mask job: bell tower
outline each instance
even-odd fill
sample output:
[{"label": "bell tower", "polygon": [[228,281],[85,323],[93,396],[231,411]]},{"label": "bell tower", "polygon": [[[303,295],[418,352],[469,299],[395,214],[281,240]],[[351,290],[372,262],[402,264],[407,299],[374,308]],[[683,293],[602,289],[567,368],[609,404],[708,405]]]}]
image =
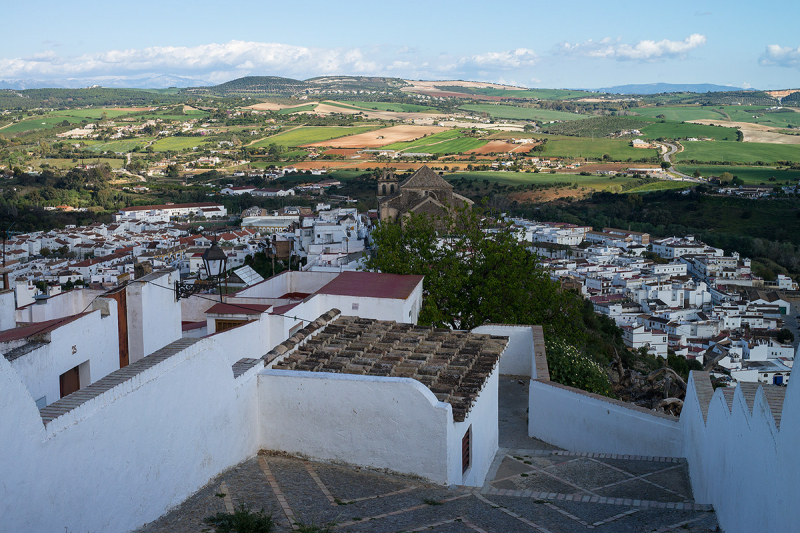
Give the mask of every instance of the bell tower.
[{"label": "bell tower", "polygon": [[377,196],[380,198],[392,194],[398,190],[398,181],[394,174],[384,170],[378,180]]}]

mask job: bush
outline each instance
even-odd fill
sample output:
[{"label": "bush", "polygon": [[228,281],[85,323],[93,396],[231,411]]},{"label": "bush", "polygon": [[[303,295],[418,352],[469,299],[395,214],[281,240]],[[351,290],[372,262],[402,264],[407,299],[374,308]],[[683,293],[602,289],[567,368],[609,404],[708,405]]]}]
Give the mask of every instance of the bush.
[{"label": "bush", "polygon": [[546,341],[547,359],[551,381],[613,398],[609,377],[605,370],[589,356],[583,353],[579,349],[560,340]]},{"label": "bush", "polygon": [[251,511],[250,508],[242,504],[232,513],[218,513],[214,516],[206,518],[204,522],[212,526],[216,533],[271,533],[275,526],[273,520],[272,515],[266,515],[263,510],[256,512]]}]

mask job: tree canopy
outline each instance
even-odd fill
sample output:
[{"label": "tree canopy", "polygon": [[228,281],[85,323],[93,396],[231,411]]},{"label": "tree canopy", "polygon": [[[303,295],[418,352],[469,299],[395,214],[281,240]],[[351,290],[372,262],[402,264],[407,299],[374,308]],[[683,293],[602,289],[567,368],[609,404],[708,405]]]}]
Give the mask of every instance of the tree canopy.
[{"label": "tree canopy", "polygon": [[561,289],[542,267],[536,255],[530,252],[517,233],[506,227],[495,227],[476,210],[460,209],[445,217],[433,217],[413,214],[399,223],[382,221],[371,235],[378,251],[366,261],[366,270],[390,273],[425,275],[423,303],[419,318],[421,324],[460,329],[471,329],[485,323],[497,323],[542,325],[549,334],[581,343],[583,339],[582,300],[578,295]]}]

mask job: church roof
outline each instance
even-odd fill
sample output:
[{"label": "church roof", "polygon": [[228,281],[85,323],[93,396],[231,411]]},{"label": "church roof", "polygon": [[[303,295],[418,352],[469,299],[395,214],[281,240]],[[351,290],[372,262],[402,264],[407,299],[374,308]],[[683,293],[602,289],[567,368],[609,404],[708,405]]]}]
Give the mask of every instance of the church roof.
[{"label": "church roof", "polygon": [[423,166],[399,184],[400,188],[445,189],[453,189],[452,185],[427,166]]}]

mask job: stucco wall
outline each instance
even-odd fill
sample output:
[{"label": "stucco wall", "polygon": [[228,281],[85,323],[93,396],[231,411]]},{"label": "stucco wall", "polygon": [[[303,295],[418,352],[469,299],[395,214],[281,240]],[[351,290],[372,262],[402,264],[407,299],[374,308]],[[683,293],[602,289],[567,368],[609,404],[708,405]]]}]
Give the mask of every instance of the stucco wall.
[{"label": "stucco wall", "polygon": [[169,272],[154,272],[127,286],[127,315],[130,362],[134,362],[181,337],[181,303],[175,300],[174,283],[178,277],[177,271]]},{"label": "stucco wall", "polygon": [[6,360],[0,356],[0,428],[0,474],[0,513],[3,531],[68,531],[114,533],[128,531],[152,520],[178,504],[220,472],[254,455],[259,448],[256,393],[256,373],[252,371],[235,380],[221,346],[212,339],[204,339],[113,389],[62,416],[45,426],[21,379]]},{"label": "stucco wall", "polygon": [[475,333],[505,336],[509,337],[509,343],[500,360],[499,370],[501,375],[509,375],[535,377],[534,358],[534,338],[531,326],[507,325],[497,325],[493,324],[478,327],[472,330]]},{"label": "stucco wall", "polygon": [[103,317],[99,310],[65,324],[47,334],[49,341],[40,347],[12,361],[12,366],[27,387],[33,400],[46,396],[46,404],[50,404],[60,399],[59,375],[89,360],[88,376],[81,374],[81,387],[85,387],[119,368],[119,351],[117,331],[117,312],[116,301],[106,300],[108,304],[109,314]]},{"label": "stucco wall", "polygon": [[[496,455],[499,444],[498,402],[499,380],[499,372],[497,368],[488,379],[484,387],[464,421],[454,423],[448,437],[448,459],[449,483],[453,483],[471,486],[482,486]],[[470,468],[462,474],[462,438],[469,427],[472,427],[470,461]]]},{"label": "stucco wall", "polygon": [[[728,533],[750,533],[756,531],[791,531],[800,519],[797,488],[800,475],[800,456],[797,452],[797,445],[800,440],[800,390],[794,382],[789,384],[784,401],[778,430],[761,388],[757,393],[751,410],[738,386],[730,409],[720,389],[713,393],[706,373],[692,372],[681,419],[684,429],[686,453],[695,501],[713,504],[721,528]],[[703,409],[707,404],[707,418],[704,422]]]},{"label": "stucco wall", "polygon": [[570,451],[672,457],[683,457],[683,432],[680,422],[676,419],[647,412],[647,410],[550,382],[531,380],[529,395],[529,435]]},{"label": "stucco wall", "polygon": [[409,379],[264,369],[259,374],[259,403],[262,416],[260,423],[261,441],[265,449],[301,454],[317,459],[343,462],[422,476],[439,483],[453,483],[448,474],[448,432],[453,426],[451,406],[437,401],[432,392],[415,380]]},{"label": "stucco wall", "polygon": [[269,342],[269,314],[258,315],[257,319],[237,327],[218,333],[213,334],[213,338],[223,346],[231,365],[243,358],[260,358],[272,348],[267,346]]},{"label": "stucco wall", "polygon": [[73,315],[83,312],[95,298],[104,293],[102,290],[84,289],[76,289],[69,291],[63,292],[57,295],[49,297],[44,304],[32,303],[28,306],[17,309],[17,320],[21,322],[41,322]]},{"label": "stucco wall", "polygon": [[9,289],[0,291],[0,331],[11,329],[16,327],[16,323],[15,308],[16,304],[15,293],[13,290]]}]

